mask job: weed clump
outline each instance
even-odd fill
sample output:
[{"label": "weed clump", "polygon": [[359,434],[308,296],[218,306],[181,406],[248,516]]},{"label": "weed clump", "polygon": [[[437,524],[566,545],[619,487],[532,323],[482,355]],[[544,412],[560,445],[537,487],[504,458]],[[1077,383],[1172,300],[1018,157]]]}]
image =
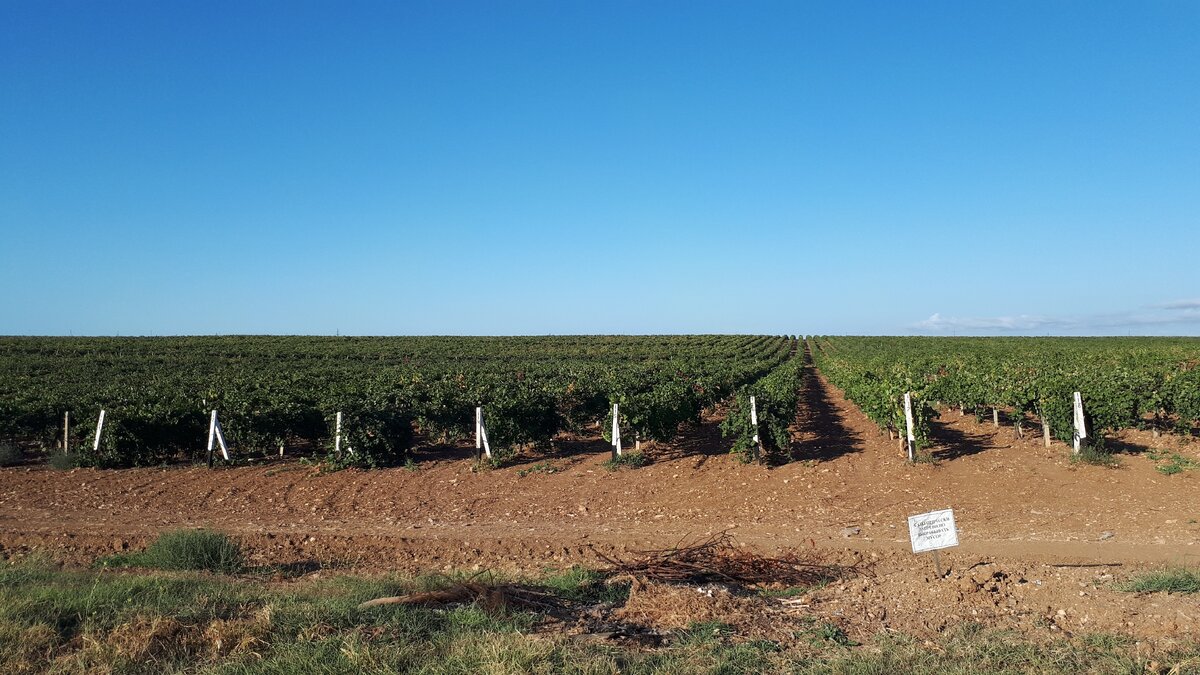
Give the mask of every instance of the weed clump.
[{"label": "weed clump", "polygon": [[52,469],[60,471],[67,471],[76,468],[80,465],[79,457],[74,453],[59,451],[52,452],[48,459],[48,464]]},{"label": "weed clump", "polygon": [[204,571],[229,574],[245,570],[245,559],[240,547],[224,534],[203,530],[179,530],[162,534],[143,552],[114,556],[104,561],[105,566],[120,567],[138,567],[182,571]]},{"label": "weed clump", "polygon": [[1098,444],[1096,445],[1088,445],[1080,449],[1078,453],[1072,455],[1071,458],[1072,463],[1080,463],[1111,468],[1116,468],[1121,465],[1120,460],[1110,452],[1105,449],[1102,445]]},{"label": "weed clump", "polygon": [[0,467],[10,467],[19,464],[24,458],[23,454],[19,448],[13,445],[7,444],[0,444]]},{"label": "weed clump", "polygon": [[604,462],[603,467],[611,471],[615,471],[622,467],[639,468],[646,465],[650,462],[644,453],[637,451],[625,452]]},{"label": "weed clump", "polygon": [[1136,576],[1118,588],[1124,591],[1142,593],[1162,592],[1186,594],[1200,593],[1200,569],[1173,568],[1161,571],[1152,572]]},{"label": "weed clump", "polygon": [[1146,454],[1149,458],[1155,462],[1155,469],[1159,472],[1165,475],[1173,475],[1181,473],[1187,470],[1200,469],[1200,462],[1191,459],[1183,456],[1178,453],[1161,450],[1152,450]]}]

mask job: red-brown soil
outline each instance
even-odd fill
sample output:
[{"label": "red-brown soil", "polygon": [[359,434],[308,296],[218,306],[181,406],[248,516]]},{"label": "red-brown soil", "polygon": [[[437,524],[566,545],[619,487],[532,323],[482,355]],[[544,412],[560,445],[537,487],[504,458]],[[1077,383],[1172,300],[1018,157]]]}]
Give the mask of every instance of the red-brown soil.
[{"label": "red-brown soil", "polygon": [[[996,428],[950,410],[935,423],[935,464],[908,465],[898,447],[832,386],[811,372],[797,423],[797,460],[774,468],[742,464],[726,453],[713,417],[670,444],[647,448],[652,464],[639,469],[605,470],[609,447],[599,438],[565,439],[548,452],[524,456],[506,468],[473,472],[468,446],[430,446],[417,449],[418,468],[324,473],[293,460],[253,467],[54,471],[43,467],[0,469],[0,553],[44,550],[57,558],[81,563],[114,551],[139,548],[163,529],[204,526],[236,535],[259,563],[323,563],[368,570],[525,569],[595,562],[593,547],[608,553],[659,547],[727,530],[742,544],[768,554],[787,547],[819,549],[821,556],[865,563],[866,575],[807,594],[792,610],[824,616],[860,636],[891,628],[930,636],[946,626],[970,621],[1034,632],[1118,632],[1156,641],[1200,634],[1200,604],[1194,597],[1121,593],[1112,584],[1138,571],[1172,564],[1200,566],[1200,470],[1162,476],[1146,455],[1122,454],[1119,469],[1071,463],[1066,445],[1043,448],[1040,436],[1017,440],[1011,427]],[[936,579],[930,556],[910,554],[906,516],[949,506],[955,511],[962,546],[941,553],[947,578]],[[1199,445],[1192,439],[1126,431],[1118,438],[1124,448],[1167,448],[1197,460]]]}]

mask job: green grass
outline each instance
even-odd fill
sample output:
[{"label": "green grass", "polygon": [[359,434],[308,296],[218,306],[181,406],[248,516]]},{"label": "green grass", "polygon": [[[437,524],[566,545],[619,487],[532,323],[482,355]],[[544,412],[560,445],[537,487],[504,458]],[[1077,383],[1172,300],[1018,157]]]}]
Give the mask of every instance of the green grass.
[{"label": "green grass", "polygon": [[[730,625],[716,621],[700,622],[669,635],[661,648],[573,640],[532,613],[508,612],[492,615],[470,604],[436,609],[393,605],[358,610],[358,604],[373,598],[444,587],[462,576],[344,577],[269,583],[262,578],[194,572],[62,569],[37,558],[16,563],[0,564],[0,672],[223,674],[350,673],[760,673],[764,672],[873,674],[890,673],[1143,673],[1152,657],[1138,650],[1132,638],[1104,634],[1036,641],[970,624],[948,633],[933,644],[898,633],[882,633],[858,647],[840,626],[814,620],[793,645],[744,638]],[[622,593],[606,587],[595,571],[575,567],[530,581],[578,602],[624,601]],[[1200,657],[1200,644],[1152,654],[1164,671]]]},{"label": "green grass", "polygon": [[574,566],[564,571],[551,572],[539,579],[531,580],[531,583],[542,587],[567,600],[592,604],[601,603],[622,604],[629,598],[630,586],[629,581],[609,583],[605,579],[605,575],[597,571],[578,566]]},{"label": "green grass", "polygon": [[217,573],[235,573],[245,570],[244,556],[239,546],[225,535],[205,530],[179,530],[161,534],[145,551],[111,556],[100,561],[103,566],[114,567],[136,567],[167,570],[207,571]]},{"label": "green grass", "polygon": [[559,470],[555,465],[548,461],[540,461],[528,467],[518,470],[518,477],[524,477],[536,473],[553,474],[558,472]]},{"label": "green grass", "polygon": [[1162,592],[1186,594],[1200,593],[1200,569],[1175,568],[1171,569],[1147,573],[1136,576],[1118,587],[1122,590],[1132,592]]},{"label": "green grass", "polygon": [[758,590],[758,594],[765,598],[776,598],[781,599],[798,597],[827,586],[830,581],[822,581],[810,586],[795,586],[778,589],[764,588]]}]

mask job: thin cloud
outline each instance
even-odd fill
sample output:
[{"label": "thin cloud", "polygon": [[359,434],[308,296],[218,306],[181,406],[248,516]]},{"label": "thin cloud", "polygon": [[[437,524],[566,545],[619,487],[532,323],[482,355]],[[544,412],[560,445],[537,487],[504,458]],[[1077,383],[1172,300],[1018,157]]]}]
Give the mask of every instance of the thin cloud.
[{"label": "thin cloud", "polygon": [[1158,308],[1172,310],[1200,310],[1200,300],[1182,300],[1180,301],[1169,302],[1156,305],[1154,306]]},{"label": "thin cloud", "polygon": [[1200,301],[1177,301],[1153,306],[1159,311],[1131,311],[1068,316],[1023,315],[988,317],[948,317],[936,312],[927,318],[912,325],[914,329],[925,332],[983,332],[1018,333],[1049,330],[1076,331],[1130,329],[1184,325],[1200,325]]},{"label": "thin cloud", "polygon": [[917,323],[915,327],[928,330],[997,330],[1008,331],[1033,330],[1054,327],[1064,327],[1070,324],[1069,320],[1052,317],[1029,315],[990,317],[944,317],[939,313],[935,313],[926,319]]}]

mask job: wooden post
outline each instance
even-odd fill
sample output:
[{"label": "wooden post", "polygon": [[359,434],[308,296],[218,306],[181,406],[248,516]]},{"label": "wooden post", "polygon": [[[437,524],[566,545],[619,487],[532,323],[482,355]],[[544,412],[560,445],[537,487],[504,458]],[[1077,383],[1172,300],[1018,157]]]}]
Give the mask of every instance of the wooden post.
[{"label": "wooden post", "polygon": [[1043,420],[1042,424],[1044,447],[1051,447],[1051,430],[1048,421]]},{"label": "wooden post", "polygon": [[999,419],[998,409],[995,407],[993,407],[993,422],[995,428],[999,428],[1000,424]]},{"label": "wooden post", "polygon": [[907,441],[907,449],[908,459],[911,463],[915,461],[915,444],[914,427],[911,398],[911,393],[906,392],[904,396],[904,405],[906,421]]},{"label": "wooden post", "polygon": [[69,452],[69,437],[70,415],[70,411],[64,413],[63,445],[64,454]]},{"label": "wooden post", "polygon": [[1077,391],[1074,395],[1073,407],[1074,415],[1073,453],[1078,454],[1087,446],[1087,432],[1083,406],[1081,397],[1081,393]]},{"label": "wooden post", "polygon": [[105,418],[105,410],[102,409],[99,414],[93,446],[93,452],[98,452]]}]

